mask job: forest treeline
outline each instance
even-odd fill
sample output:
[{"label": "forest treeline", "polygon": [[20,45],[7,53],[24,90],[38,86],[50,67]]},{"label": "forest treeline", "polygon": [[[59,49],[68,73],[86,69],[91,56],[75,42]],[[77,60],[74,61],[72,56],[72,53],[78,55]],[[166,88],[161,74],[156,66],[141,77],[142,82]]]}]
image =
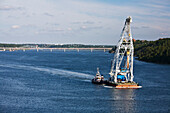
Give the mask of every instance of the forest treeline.
[{"label": "forest treeline", "polygon": [[164,38],[154,41],[138,40],[134,41],[134,46],[135,50],[134,50],[135,52],[134,53],[138,60],[150,62],[159,63],[166,64],[170,64],[170,38]]},{"label": "forest treeline", "polygon": [[[144,61],[157,63],[164,64],[170,64],[170,38],[162,38],[160,39],[155,41],[139,40],[133,40],[134,42],[134,56],[139,60]],[[113,49],[108,52],[110,53],[114,53],[115,49],[116,51],[116,46],[112,48]]]}]

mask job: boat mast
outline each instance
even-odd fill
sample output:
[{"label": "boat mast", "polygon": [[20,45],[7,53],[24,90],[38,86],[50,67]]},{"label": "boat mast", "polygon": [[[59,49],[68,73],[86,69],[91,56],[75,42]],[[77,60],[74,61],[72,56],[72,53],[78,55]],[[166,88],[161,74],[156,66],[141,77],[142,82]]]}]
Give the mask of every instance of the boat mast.
[{"label": "boat mast", "polygon": [[97,66],[97,71],[96,75],[100,75],[99,68]]},{"label": "boat mast", "polygon": [[109,74],[110,74],[111,81],[115,81],[113,82],[117,83],[117,76],[120,72],[121,74],[121,68],[123,64],[125,64],[124,67],[126,70],[124,74],[125,77],[127,82],[130,81],[132,82],[134,77],[133,74],[133,58],[134,50],[132,37],[131,32],[130,23],[132,22],[132,18],[130,17],[129,16],[126,20],[120,36],[120,40],[118,42],[116,50],[114,55],[114,59],[112,60],[112,64],[111,69]]}]

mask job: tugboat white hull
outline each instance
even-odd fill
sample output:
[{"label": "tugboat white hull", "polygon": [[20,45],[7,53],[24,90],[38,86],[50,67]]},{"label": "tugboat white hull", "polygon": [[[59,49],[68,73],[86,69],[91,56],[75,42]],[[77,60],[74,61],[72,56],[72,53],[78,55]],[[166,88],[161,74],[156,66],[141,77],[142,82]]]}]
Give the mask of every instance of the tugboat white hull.
[{"label": "tugboat white hull", "polygon": [[98,81],[94,79],[92,79],[92,83],[95,84],[105,84],[105,81],[99,80],[101,81]]}]

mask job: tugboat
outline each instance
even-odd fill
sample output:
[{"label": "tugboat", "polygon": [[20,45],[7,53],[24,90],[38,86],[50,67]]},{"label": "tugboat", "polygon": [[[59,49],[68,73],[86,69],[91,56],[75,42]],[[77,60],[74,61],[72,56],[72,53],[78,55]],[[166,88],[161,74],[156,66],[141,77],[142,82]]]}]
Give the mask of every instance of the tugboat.
[{"label": "tugboat", "polygon": [[[133,39],[131,34],[130,23],[132,22],[132,18],[130,17],[128,17],[125,22],[123,29],[120,36],[120,40],[118,42],[117,47],[114,54],[114,57],[111,64],[110,76],[109,80],[103,81],[102,83],[106,85],[112,86],[116,88],[127,88],[125,89],[132,88],[136,88],[134,89],[143,88],[139,84],[133,81],[134,76],[133,73],[133,60],[134,54]],[[93,80],[92,81],[93,83]]]},{"label": "tugboat", "polygon": [[95,78],[92,79],[92,83],[97,84],[104,84],[104,79],[103,75],[100,74],[99,69],[100,68],[97,68],[97,72]]}]

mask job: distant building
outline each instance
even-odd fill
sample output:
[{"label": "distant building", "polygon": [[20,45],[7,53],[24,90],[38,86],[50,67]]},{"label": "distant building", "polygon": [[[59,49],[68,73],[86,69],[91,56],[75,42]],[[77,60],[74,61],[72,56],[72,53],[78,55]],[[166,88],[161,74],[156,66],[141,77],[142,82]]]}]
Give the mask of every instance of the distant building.
[{"label": "distant building", "polygon": [[36,45],[36,48],[38,48],[38,45]]}]

